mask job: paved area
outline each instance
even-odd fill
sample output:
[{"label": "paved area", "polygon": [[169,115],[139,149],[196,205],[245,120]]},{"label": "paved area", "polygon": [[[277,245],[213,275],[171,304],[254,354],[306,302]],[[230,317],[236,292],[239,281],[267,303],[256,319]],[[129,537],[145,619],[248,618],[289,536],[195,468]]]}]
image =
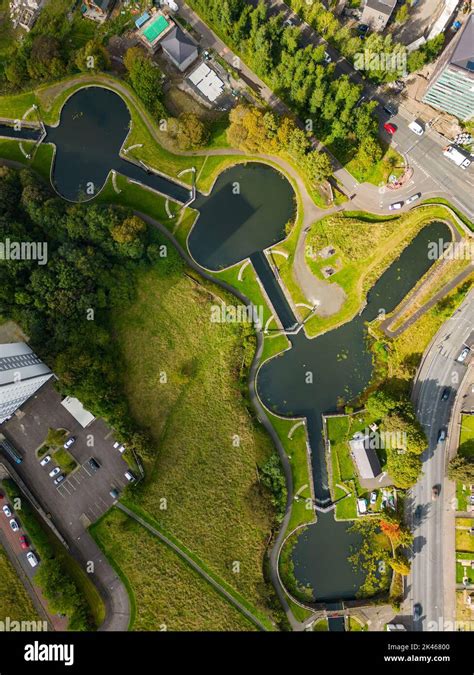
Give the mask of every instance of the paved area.
[{"label": "paved area", "polygon": [[[9,420],[0,426],[0,432],[18,448],[23,456],[22,463],[14,466],[19,476],[27,485],[66,541],[72,554],[84,568],[90,561],[94,563],[93,581],[102,593],[106,606],[106,619],[101,630],[127,630],[130,612],[127,593],[122,583],[87,531],[87,527],[109,509],[115,501],[109,494],[112,486],[120,491],[128,484],[124,474],[128,467],[121,454],[113,447],[114,439],[110,430],[102,420],[97,419],[84,429],[61,404],[62,397],[57,393],[51,380],[43,387]],[[55,486],[49,473],[55,465],[54,460],[42,468],[36,453],[45,440],[50,427],[67,429],[70,434],[76,437],[76,441],[69,451],[79,465],[61,485]],[[94,474],[87,462],[93,456],[101,466]],[[1,459],[8,465],[6,456]]]},{"label": "paved area", "polygon": [[[422,614],[421,619],[413,623],[413,629],[417,631],[426,630],[445,621],[452,621],[453,606],[445,602],[443,581],[451,573],[446,566],[445,547],[451,543],[444,541],[445,533],[451,530],[453,511],[451,482],[446,480],[446,443],[438,442],[439,429],[448,426],[455,397],[467,372],[466,365],[457,363],[456,359],[474,324],[474,292],[471,291],[462,305],[442,327],[425,353],[414,384],[413,395],[417,416],[427,435],[429,444],[422,456],[423,472],[421,479],[410,491],[407,503],[407,513],[411,514],[411,526],[414,533],[411,574],[408,579],[407,595],[411,608],[416,603],[421,604]],[[432,488],[435,484],[440,488],[440,498],[432,501]],[[449,400],[443,401],[441,397],[444,387],[449,387],[451,391]]]}]

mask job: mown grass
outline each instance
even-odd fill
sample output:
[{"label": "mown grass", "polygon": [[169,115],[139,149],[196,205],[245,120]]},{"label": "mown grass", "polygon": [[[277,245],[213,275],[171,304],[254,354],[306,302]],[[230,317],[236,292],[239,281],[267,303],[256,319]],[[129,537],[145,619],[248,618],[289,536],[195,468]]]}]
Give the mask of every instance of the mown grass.
[{"label": "mown grass", "polygon": [[35,608],[29,595],[4,550],[0,544],[0,620],[4,622],[7,617],[12,621],[22,621],[41,620]]},{"label": "mown grass", "polygon": [[136,631],[251,631],[256,629],[242,614],[225,600],[203,579],[166,546],[132,519],[114,508],[93,527],[94,536],[106,554],[126,579],[133,594],[136,610],[133,623],[130,628]]},{"label": "mown grass", "polygon": [[474,416],[466,414],[463,414],[461,420],[461,425],[460,442],[459,451],[462,455],[470,457],[474,455]]},{"label": "mown grass", "polygon": [[474,527],[474,519],[456,519],[456,533],[455,531],[456,539],[456,550],[459,551],[474,553],[474,536],[470,534],[469,529],[458,529],[461,527]]},{"label": "mown grass", "polygon": [[[463,579],[467,577],[469,585],[474,583],[474,568],[471,568],[470,561],[474,559],[473,553],[469,552],[461,552],[456,550],[455,554],[456,560],[456,583],[459,584],[463,583]],[[463,565],[460,560],[468,561],[469,565]]]},{"label": "mown grass", "polygon": [[[268,588],[262,580],[263,556],[275,516],[267,494],[258,481],[257,466],[265,462],[273,451],[271,440],[253,419],[246,404],[246,368],[254,353],[255,341],[241,325],[211,323],[211,307],[217,300],[206,288],[183,274],[185,267],[170,248],[168,258],[151,270],[138,272],[136,280],[137,292],[135,301],[113,314],[112,321],[118,355],[124,367],[124,389],[136,420],[151,433],[153,440],[145,484],[134,492],[133,501],[156,520],[166,531],[172,533],[230,585],[259,608],[266,609]],[[240,574],[232,572],[233,561],[240,561]],[[160,509],[160,501],[163,497],[168,504],[165,510]],[[210,286],[211,293],[218,292],[216,286]],[[164,372],[166,383],[159,379]]]},{"label": "mown grass", "polygon": [[[323,279],[322,268],[328,264],[337,270],[327,283],[338,283],[345,290],[346,298],[340,311],[327,318],[314,315],[306,323],[307,334],[312,336],[335,327],[351,319],[360,309],[368,291],[383,272],[400,254],[421,229],[434,220],[447,220],[449,216],[443,207],[427,206],[412,211],[397,218],[379,217],[373,214],[354,214],[350,213],[333,215],[316,222],[312,227],[307,238],[307,252],[306,261],[311,270],[318,278]],[[335,248],[335,253],[332,257],[324,259],[319,256],[319,251],[330,245]]]}]

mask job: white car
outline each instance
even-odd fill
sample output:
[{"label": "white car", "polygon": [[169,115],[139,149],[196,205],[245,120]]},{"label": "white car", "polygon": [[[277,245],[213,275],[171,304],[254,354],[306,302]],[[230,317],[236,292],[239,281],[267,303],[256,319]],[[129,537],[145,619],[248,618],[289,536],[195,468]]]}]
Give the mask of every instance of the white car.
[{"label": "white car", "polygon": [[13,532],[18,532],[20,528],[18,522],[13,518],[9,521],[10,525],[10,526]]},{"label": "white car", "polygon": [[377,493],[376,491],[372,491],[370,497],[370,504],[372,505],[376,503],[377,499]]},{"label": "white car", "polygon": [[324,53],[324,62],[327,64],[331,63],[332,59],[330,55],[326,50]]},{"label": "white car", "polygon": [[415,134],[419,136],[423,135],[424,131],[423,127],[417,122],[416,121],[412,121],[408,126],[410,130],[414,132]]},{"label": "white car", "polygon": [[54,481],[54,485],[58,485],[65,479],[65,475],[63,474],[61,474],[55,478]]},{"label": "white car", "polygon": [[4,513],[6,517],[11,517],[11,511],[8,505],[4,505],[2,508],[3,512]]},{"label": "white car", "polygon": [[38,560],[34,553],[30,551],[26,555],[26,557],[29,563],[33,568],[37,566],[38,564]]},{"label": "white car", "polygon": [[49,472],[49,477],[53,478],[54,477],[58,475],[61,471],[60,467],[56,467]]},{"label": "white car", "polygon": [[463,363],[466,359],[470,351],[471,350],[467,347],[465,347],[461,352],[457,358],[457,360],[459,363]]},{"label": "white car", "polygon": [[41,466],[45,466],[46,465],[51,461],[51,456],[49,455],[47,455],[41,459],[40,464]]},{"label": "white car", "polygon": [[390,211],[395,210],[399,210],[403,207],[404,203],[403,201],[399,201],[401,202],[396,202],[392,204],[389,205],[389,209]]},{"label": "white car", "polygon": [[128,471],[124,474],[125,476],[129,482],[133,482],[137,479],[131,471]]},{"label": "white car", "polygon": [[407,198],[405,204],[408,205],[419,199],[421,197],[421,193],[417,193]]},{"label": "white car", "polygon": [[121,445],[117,448],[118,450],[122,455],[124,453],[126,448],[125,449],[125,445]]}]

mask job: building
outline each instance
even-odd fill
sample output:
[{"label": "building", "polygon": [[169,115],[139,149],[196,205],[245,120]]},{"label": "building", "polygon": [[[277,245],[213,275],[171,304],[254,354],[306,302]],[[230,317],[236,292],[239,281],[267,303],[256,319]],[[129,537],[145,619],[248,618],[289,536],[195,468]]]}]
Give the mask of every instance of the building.
[{"label": "building", "polygon": [[115,0],[84,0],[84,4],[82,6],[82,10],[83,16],[97,22],[102,23],[108,18],[115,4]]},{"label": "building", "polygon": [[369,26],[373,31],[380,32],[385,28],[389,20],[396,5],[397,0],[366,0],[361,17],[360,22]]},{"label": "building", "polygon": [[11,0],[10,5],[10,17],[12,22],[13,28],[17,28],[19,26],[28,32],[31,30],[39,15],[43,6],[43,0]]},{"label": "building", "polygon": [[198,50],[196,45],[190,36],[186,33],[177,25],[164,38],[161,43],[163,51],[179,71],[183,72],[188,69],[193,62],[198,58]]},{"label": "building", "polygon": [[61,404],[70,414],[81,426],[83,428],[87,427],[96,419],[94,415],[85,409],[81,402],[76,398],[71,397],[67,397],[61,401]]},{"label": "building", "polygon": [[377,455],[372,443],[374,437],[358,432],[349,442],[352,456],[356,464],[359,474],[362,479],[371,479],[375,478],[381,474],[381,466]]},{"label": "building", "polygon": [[52,371],[36,356],[28,345],[23,343],[0,344],[0,424],[7,419],[20,407],[41,387],[53,376]]},{"label": "building", "polygon": [[464,121],[471,120],[474,116],[474,15],[471,14],[463,27],[444,52],[438,63],[422,101],[437,109],[453,115]]},{"label": "building", "polygon": [[136,32],[136,36],[149,52],[153,54],[157,51],[163,39],[172,32],[175,27],[174,21],[159,10],[146,13],[140,17],[136,23],[141,22]]},{"label": "building", "polygon": [[224,82],[218,77],[217,73],[213,70],[205,63],[201,63],[189,76],[188,81],[196,87],[200,94],[212,103],[216,101],[224,91]]}]

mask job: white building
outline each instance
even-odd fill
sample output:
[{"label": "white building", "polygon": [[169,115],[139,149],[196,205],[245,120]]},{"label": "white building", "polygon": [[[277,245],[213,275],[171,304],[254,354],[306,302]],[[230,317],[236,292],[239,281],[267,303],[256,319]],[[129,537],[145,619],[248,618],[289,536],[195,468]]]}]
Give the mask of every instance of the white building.
[{"label": "white building", "polygon": [[43,0],[10,0],[10,15],[13,26],[15,28],[19,26],[23,28],[28,32],[30,31],[37,19],[43,6]]},{"label": "white building", "polygon": [[24,343],[0,344],[0,425],[7,419],[20,407],[46,382],[53,376],[52,371],[36,356],[28,345]]}]

